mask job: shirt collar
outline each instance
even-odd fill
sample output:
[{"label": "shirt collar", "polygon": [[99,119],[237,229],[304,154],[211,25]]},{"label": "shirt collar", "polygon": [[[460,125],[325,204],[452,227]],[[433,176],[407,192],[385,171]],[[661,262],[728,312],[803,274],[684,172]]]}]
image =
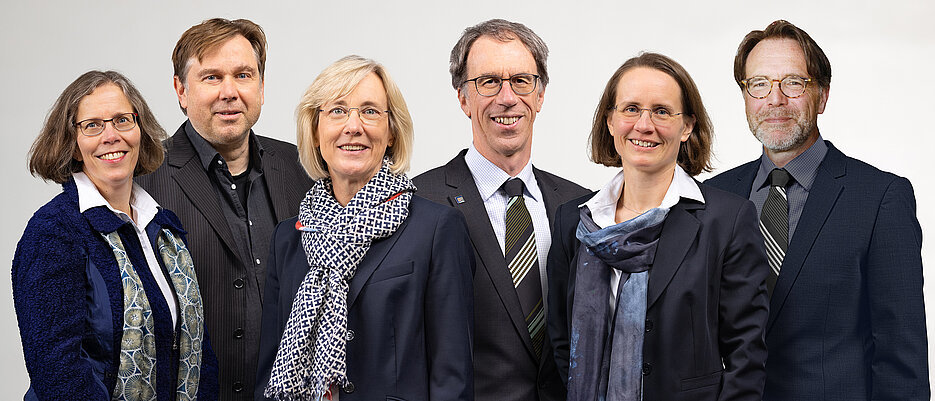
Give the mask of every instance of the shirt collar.
[{"label": "shirt collar", "polygon": [[[79,207],[79,211],[83,213],[89,209],[96,207],[103,206],[110,210],[124,221],[128,222],[133,220],[127,214],[112,207],[100,193],[88,176],[82,172],[73,173],[73,177],[77,188]],[[148,226],[158,212],[160,207],[156,201],[144,190],[134,182],[131,194],[130,206],[137,216],[137,226],[144,227]]]},{"label": "shirt collar", "polygon": [[[608,227],[616,224],[616,204],[619,199],[624,182],[624,174],[622,168],[596,195],[579,207],[587,206],[595,223],[602,227]],[[704,203],[704,198],[696,181],[683,170],[680,166],[676,165],[674,171],[673,179],[659,207],[670,208],[676,204],[682,197]]]},{"label": "shirt collar", "polygon": [[[512,177],[485,157],[478,152],[472,142],[465,156],[465,161],[475,180],[481,199],[485,202],[499,190],[503,183]],[[531,197],[533,201],[541,201],[542,196],[530,162],[528,162],[518,174],[514,177],[522,180],[525,186],[525,194]]]},{"label": "shirt collar", "polygon": [[[189,120],[185,125],[185,132],[197,153],[205,171],[210,171],[211,166],[218,165],[218,160],[226,162],[216,149],[196,131]],[[249,153],[250,161],[248,168],[253,168],[262,173],[261,155],[265,152],[251,128],[248,138],[250,145]]]},{"label": "shirt collar", "polygon": [[[805,152],[797,156],[783,167],[793,178],[798,183],[808,192],[817,175],[817,170],[825,156],[828,148],[820,135],[818,138]],[[777,167],[773,161],[766,155],[765,150],[761,156],[760,166],[754,179],[755,188],[760,189],[767,185],[768,174]]]}]

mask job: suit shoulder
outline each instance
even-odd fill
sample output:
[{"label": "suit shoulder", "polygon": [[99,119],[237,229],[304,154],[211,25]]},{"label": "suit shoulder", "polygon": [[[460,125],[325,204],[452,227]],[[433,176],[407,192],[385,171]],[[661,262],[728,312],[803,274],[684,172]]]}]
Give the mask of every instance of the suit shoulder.
[{"label": "suit shoulder", "polygon": [[758,159],[743,164],[720,173],[704,181],[704,184],[714,187],[722,188],[725,185],[729,185],[732,181],[736,179],[755,165],[759,161]]},{"label": "suit shoulder", "polygon": [[443,184],[445,177],[445,165],[439,166],[424,172],[416,176],[412,179],[413,183],[419,188],[426,187],[426,188]]},{"label": "suit shoulder", "polygon": [[699,185],[703,195],[705,203],[709,203],[721,205],[735,205],[739,207],[749,201],[748,199],[731,192],[718,188],[707,181]]},{"label": "suit shoulder", "polygon": [[590,193],[591,191],[569,180],[563,178],[556,175],[540,169],[536,169],[534,170],[541,174],[539,175],[547,180],[551,180],[561,192],[567,193],[570,196],[575,196],[575,197]]},{"label": "suit shoulder", "polygon": [[410,204],[410,216],[417,215],[419,218],[432,216],[436,219],[443,219],[452,216],[459,215],[458,211],[451,207],[440,204],[432,201],[417,194],[412,197]]},{"label": "suit shoulder", "polygon": [[295,153],[297,154],[297,148],[294,144],[280,140],[264,136],[256,135],[256,137],[260,143],[264,148],[271,148],[278,151],[285,151]]}]

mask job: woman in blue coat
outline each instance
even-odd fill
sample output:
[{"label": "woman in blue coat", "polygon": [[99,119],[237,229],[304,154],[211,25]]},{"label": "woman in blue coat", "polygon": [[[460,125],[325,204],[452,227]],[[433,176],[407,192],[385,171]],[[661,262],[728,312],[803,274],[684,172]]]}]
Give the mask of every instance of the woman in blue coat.
[{"label": "woman in blue coat", "polygon": [[212,400],[217,398],[217,365],[206,336],[200,292],[180,222],[173,212],[160,208],[145,190],[133,184],[133,176],[153,172],[162,163],[164,132],[136,88],[121,73],[90,71],[77,78],[58,98],[30,152],[29,167],[33,175],[62,184],[64,191],[38,210],[30,220],[17,247],[12,266],[13,295],[27,369],[31,381],[26,400]]},{"label": "woman in blue coat", "polygon": [[264,301],[256,398],[268,397],[280,400],[473,400],[472,361],[472,278],[474,258],[463,217],[457,212],[414,195],[415,188],[406,176],[412,147],[412,122],[400,91],[379,63],[350,55],[328,66],[306,91],[298,107],[298,146],[302,165],[317,182],[300,205],[298,217],[280,223],[273,234]]}]

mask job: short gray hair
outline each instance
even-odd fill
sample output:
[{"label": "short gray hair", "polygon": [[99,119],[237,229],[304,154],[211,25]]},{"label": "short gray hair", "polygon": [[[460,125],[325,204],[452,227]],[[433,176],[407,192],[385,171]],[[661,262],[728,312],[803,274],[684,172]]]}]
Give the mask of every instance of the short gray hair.
[{"label": "short gray hair", "polygon": [[467,60],[470,49],[475,41],[482,36],[489,36],[505,42],[516,39],[522,42],[531,53],[535,61],[543,90],[549,82],[547,67],[548,48],[542,39],[534,32],[523,24],[500,19],[491,19],[465,29],[460,38],[451,51],[449,68],[452,79],[452,86],[458,90],[467,79]]}]

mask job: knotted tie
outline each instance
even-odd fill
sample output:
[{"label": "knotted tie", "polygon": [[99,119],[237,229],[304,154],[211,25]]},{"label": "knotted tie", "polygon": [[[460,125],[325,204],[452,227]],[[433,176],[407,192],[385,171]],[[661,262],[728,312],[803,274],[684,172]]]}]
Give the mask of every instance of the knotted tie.
[{"label": "knotted tie", "polygon": [[537,357],[541,357],[544,335],[544,312],[537,249],[534,228],[523,197],[524,185],[521,179],[513,178],[506,181],[502,186],[504,191],[509,197],[509,201],[505,217],[505,257],[525,318],[532,345]]},{"label": "knotted tie", "polygon": [[772,169],[768,177],[770,187],[768,196],[762,208],[759,226],[765,242],[769,264],[771,268],[771,273],[767,280],[767,288],[770,295],[773,291],[788,245],[789,237],[788,214],[788,201],[786,193],[786,188],[793,178],[785,169]]}]

